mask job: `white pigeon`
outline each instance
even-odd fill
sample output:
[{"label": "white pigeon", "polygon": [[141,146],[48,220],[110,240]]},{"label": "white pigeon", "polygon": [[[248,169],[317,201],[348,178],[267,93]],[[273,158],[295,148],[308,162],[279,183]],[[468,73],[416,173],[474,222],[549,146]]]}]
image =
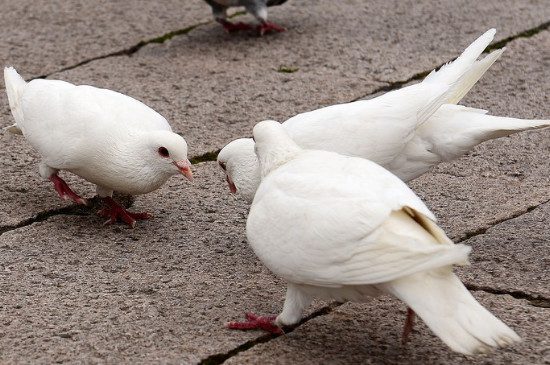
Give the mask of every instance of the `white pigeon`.
[{"label": "white pigeon", "polygon": [[205,0],[212,8],[214,19],[223,26],[225,30],[229,33],[239,30],[248,29],[252,29],[252,26],[243,22],[233,23],[227,20],[227,11],[229,7],[235,7],[244,6],[248,12],[254,16],[259,21],[258,29],[263,36],[268,31],[285,31],[286,28],[268,21],[267,18],[268,14],[267,7],[271,6],[280,5],[286,2],[286,0]]},{"label": "white pigeon", "polygon": [[171,175],[181,173],[192,181],[191,165],[187,157],[187,143],[181,136],[173,132],[166,119],[152,109],[137,100],[117,92],[85,85],[76,86],[65,81],[37,79],[27,82],[10,66],[3,70],[9,104],[16,123],[6,130],[16,134],[22,134],[41,156],[39,171],[42,176],[51,180],[60,197],[64,200],[68,196],[80,204],[87,204],[58,175],[59,170],[69,171],[97,185],[97,193],[109,207],[99,212],[111,218],[105,223],[111,223],[120,218],[134,227],[136,218],[148,218],[148,213],[131,213],[111,198],[114,191],[132,195],[149,193],[163,185]]},{"label": "white pigeon", "polygon": [[[491,29],[476,40],[454,61],[431,73],[420,83],[390,92],[373,99],[331,106],[294,116],[282,124],[294,141],[302,148],[326,150],[368,159],[381,165],[406,182],[418,177],[441,162],[456,159],[481,142],[530,129],[550,127],[550,120],[526,120],[493,116],[482,110],[456,105],[502,53],[503,49],[494,51],[481,60],[475,61],[493,38],[495,30]],[[250,203],[259,183],[258,163],[253,150],[253,140],[236,140],[224,147],[218,155],[220,166],[225,167],[228,180],[235,187],[242,197]]]},{"label": "white pigeon", "polygon": [[417,196],[399,179],[375,163],[364,159],[345,156],[332,152],[300,149],[289,137],[278,122],[264,121],[256,125],[253,131],[260,163],[262,180],[251,207],[246,227],[248,241],[257,256],[270,270],[289,284],[282,312],[276,317],[259,317],[248,315],[249,322],[231,322],[226,324],[229,328],[247,329],[260,327],[274,332],[285,326],[298,324],[304,310],[315,297],[345,301],[365,301],[370,296],[384,293],[393,295],[406,303],[427,325],[435,334],[453,350],[465,354],[485,353],[494,347],[502,347],[521,340],[519,336],[477,302],[453,272],[452,264],[466,265],[470,247],[460,244],[454,244],[436,224],[434,216]]}]

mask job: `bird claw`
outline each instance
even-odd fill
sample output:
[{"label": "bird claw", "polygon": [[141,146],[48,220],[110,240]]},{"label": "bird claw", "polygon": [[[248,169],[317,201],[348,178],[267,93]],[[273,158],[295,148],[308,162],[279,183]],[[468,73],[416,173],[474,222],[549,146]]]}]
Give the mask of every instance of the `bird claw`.
[{"label": "bird claw", "polygon": [[136,224],[136,219],[143,219],[150,218],[152,215],[148,213],[135,213],[127,211],[126,209],[111,198],[107,197],[102,199],[110,206],[110,209],[103,209],[98,212],[99,215],[104,216],[110,216],[110,218],[104,222],[104,225],[108,225],[116,222],[119,218],[126,223],[132,228],[134,228]]},{"label": "bird claw", "polygon": [[247,330],[252,329],[262,329],[271,333],[280,334],[284,334],[284,331],[280,327],[275,324],[276,316],[257,316],[251,313],[245,313],[246,319],[247,317],[247,322],[229,322],[224,325],[227,327],[233,329]]},{"label": "bird claw", "polygon": [[286,28],[283,26],[268,22],[262,22],[258,27],[261,36],[263,36],[266,32],[271,31],[275,31],[279,32],[286,31]]},{"label": "bird claw", "polygon": [[87,206],[87,201],[79,196],[71,190],[67,183],[61,178],[57,174],[53,174],[48,178],[54,183],[54,187],[59,196],[62,200],[66,200],[69,196],[75,203]]},{"label": "bird claw", "polygon": [[[226,32],[230,34],[237,31],[244,30],[249,30],[254,28],[252,25],[241,22],[235,23],[230,22],[224,19],[215,19],[222,25]],[[266,32],[270,31],[274,31],[279,32],[286,31],[286,27],[262,20],[258,26],[256,27],[262,37]]]},{"label": "bird claw", "polygon": [[216,21],[220,23],[228,34],[230,34],[236,31],[243,30],[248,30],[254,28],[250,25],[242,22],[234,23],[228,21],[224,19],[216,19]]}]

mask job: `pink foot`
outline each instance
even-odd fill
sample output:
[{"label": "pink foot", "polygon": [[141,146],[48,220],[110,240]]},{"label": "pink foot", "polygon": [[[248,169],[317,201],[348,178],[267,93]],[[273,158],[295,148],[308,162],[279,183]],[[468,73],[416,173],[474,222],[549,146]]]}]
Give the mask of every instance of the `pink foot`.
[{"label": "pink foot", "polygon": [[413,327],[414,323],[415,316],[415,312],[410,308],[407,308],[407,316],[402,336],[402,343],[404,344],[407,342],[409,334]]},{"label": "pink foot", "polygon": [[87,205],[87,202],[71,190],[67,183],[56,174],[52,174],[49,178],[54,184],[55,189],[59,195],[62,200],[66,200],[67,196],[68,196],[74,201],[78,204]]},{"label": "pink foot", "polygon": [[99,215],[106,216],[111,216],[104,224],[105,225],[110,224],[116,222],[119,217],[121,219],[133,228],[134,228],[136,223],[136,219],[143,219],[151,217],[151,215],[147,213],[133,213],[128,211],[121,205],[115,201],[110,197],[106,197],[101,199],[108,205],[109,205],[110,209],[104,209],[98,212]]},{"label": "pink foot", "polygon": [[286,27],[277,25],[276,24],[265,21],[261,21],[261,23],[258,27],[261,36],[263,36],[266,32],[271,31],[275,31],[279,32],[286,31]]},{"label": "pink foot", "polygon": [[266,317],[256,316],[250,313],[245,313],[246,319],[247,317],[247,322],[229,322],[224,325],[227,327],[233,329],[239,329],[243,330],[254,329],[263,329],[269,332],[277,334],[282,334],[284,333],[281,328],[276,325],[275,322],[276,316],[270,316]]},{"label": "pink foot", "polygon": [[242,22],[234,23],[230,22],[224,19],[216,19],[216,21],[220,23],[224,28],[226,32],[230,34],[236,31],[243,30],[248,30],[254,28],[250,25]]}]

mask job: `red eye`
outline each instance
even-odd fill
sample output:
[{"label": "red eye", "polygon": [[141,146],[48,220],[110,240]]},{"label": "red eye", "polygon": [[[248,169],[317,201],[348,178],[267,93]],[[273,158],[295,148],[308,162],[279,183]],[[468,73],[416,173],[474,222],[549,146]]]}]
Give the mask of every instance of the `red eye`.
[{"label": "red eye", "polygon": [[219,162],[220,167],[225,171],[226,169],[226,164],[223,162]]},{"label": "red eye", "polygon": [[169,157],[169,153],[167,149],[164,147],[160,147],[158,150],[159,155],[163,157]]}]

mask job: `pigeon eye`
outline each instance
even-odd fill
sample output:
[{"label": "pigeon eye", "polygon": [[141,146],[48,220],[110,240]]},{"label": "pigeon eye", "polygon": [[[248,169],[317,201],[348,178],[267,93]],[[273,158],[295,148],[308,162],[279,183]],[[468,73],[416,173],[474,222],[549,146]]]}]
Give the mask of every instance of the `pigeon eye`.
[{"label": "pigeon eye", "polygon": [[158,150],[159,155],[163,157],[169,157],[169,153],[167,149],[164,147],[160,147]]},{"label": "pigeon eye", "polygon": [[223,162],[219,162],[220,167],[225,171],[226,169],[226,164]]}]

